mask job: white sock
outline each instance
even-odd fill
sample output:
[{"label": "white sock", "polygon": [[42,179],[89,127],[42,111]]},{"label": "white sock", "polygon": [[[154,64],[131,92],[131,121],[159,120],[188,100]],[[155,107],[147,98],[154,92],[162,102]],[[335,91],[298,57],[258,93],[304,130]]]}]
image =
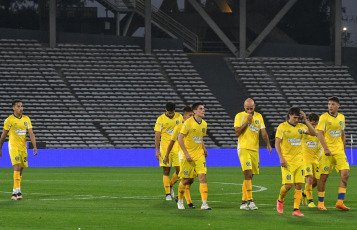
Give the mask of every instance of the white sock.
[{"label": "white sock", "polygon": [[13,188],[13,194],[16,194],[17,193],[15,188],[14,190]]},{"label": "white sock", "polygon": [[178,199],[179,204],[180,203],[183,203],[183,200]]},{"label": "white sock", "polygon": [[207,201],[202,201],[202,205],[207,205]]},{"label": "white sock", "polygon": [[16,193],[21,193],[21,188],[16,188]]}]

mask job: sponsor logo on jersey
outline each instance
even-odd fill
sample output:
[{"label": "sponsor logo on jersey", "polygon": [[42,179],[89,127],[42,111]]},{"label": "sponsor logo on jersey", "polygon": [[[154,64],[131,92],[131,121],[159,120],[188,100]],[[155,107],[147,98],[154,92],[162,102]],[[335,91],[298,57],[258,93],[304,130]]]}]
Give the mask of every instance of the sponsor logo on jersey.
[{"label": "sponsor logo on jersey", "polygon": [[292,145],[290,146],[300,146],[301,144],[301,139],[295,138],[288,138],[288,142]]},{"label": "sponsor logo on jersey", "polygon": [[337,137],[341,136],[341,130],[331,130],[327,132],[332,136],[330,137]]},{"label": "sponsor logo on jersey", "polygon": [[25,130],[21,129],[16,129],[14,130],[17,135],[20,136],[26,136],[26,128]]},{"label": "sponsor logo on jersey", "polygon": [[173,135],[174,129],[167,129],[166,131],[171,137],[172,133]]},{"label": "sponsor logo on jersey", "polygon": [[203,137],[199,137],[193,136],[192,139],[193,139],[195,143],[199,144],[202,143]]},{"label": "sponsor logo on jersey", "polygon": [[248,124],[249,130],[250,130],[256,133],[259,133],[259,128],[255,126],[252,124]]},{"label": "sponsor logo on jersey", "polygon": [[306,141],[305,144],[306,144],[308,148],[318,148],[318,142],[310,141]]}]

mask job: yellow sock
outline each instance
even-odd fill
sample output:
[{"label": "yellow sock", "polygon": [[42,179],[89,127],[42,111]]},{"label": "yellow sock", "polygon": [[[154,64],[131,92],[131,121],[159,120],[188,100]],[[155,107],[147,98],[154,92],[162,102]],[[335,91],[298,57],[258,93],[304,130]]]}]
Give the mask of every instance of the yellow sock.
[{"label": "yellow sock", "polygon": [[288,192],[288,190],[286,190],[285,185],[283,185],[280,190],[279,198],[277,199],[281,202],[284,202],[284,199],[286,195]]},{"label": "yellow sock", "polygon": [[187,204],[193,203],[192,202],[190,193],[190,189],[191,185],[186,185],[185,191],[184,195],[187,202]]},{"label": "yellow sock", "polygon": [[325,191],[323,192],[318,192],[318,204],[320,204],[324,205],[324,201]]},{"label": "yellow sock", "polygon": [[200,186],[200,190],[202,201],[207,201],[208,195],[208,188],[206,183],[204,184],[201,183]]},{"label": "yellow sock", "polygon": [[164,174],[163,178],[163,182],[165,190],[166,195],[167,194],[170,194],[170,178],[169,176],[165,176]]},{"label": "yellow sock", "polygon": [[343,203],[345,196],[346,192],[346,188],[340,187],[339,186],[338,193],[338,198],[337,203],[342,204],[343,204]]},{"label": "yellow sock", "polygon": [[247,201],[247,195],[245,183],[245,179],[243,182],[242,189],[242,201]]},{"label": "yellow sock", "polygon": [[172,175],[172,178],[170,182],[170,186],[173,186],[179,179],[179,178],[176,172]]},{"label": "yellow sock", "polygon": [[14,171],[14,189],[19,188],[20,188],[21,179],[20,175],[20,171]]},{"label": "yellow sock", "polygon": [[179,200],[183,200],[184,194],[185,194],[186,186],[182,184],[182,182],[179,183],[178,194],[178,198]]},{"label": "yellow sock", "polygon": [[304,192],[308,200],[312,200],[313,199],[312,192],[312,185],[308,184],[305,184],[305,188]]},{"label": "yellow sock", "polygon": [[294,209],[299,209],[300,204],[302,197],[302,190],[299,190],[295,189],[294,196]]},{"label": "yellow sock", "polygon": [[245,187],[246,191],[246,197],[248,201],[253,199],[252,196],[252,181],[250,180],[244,180]]}]

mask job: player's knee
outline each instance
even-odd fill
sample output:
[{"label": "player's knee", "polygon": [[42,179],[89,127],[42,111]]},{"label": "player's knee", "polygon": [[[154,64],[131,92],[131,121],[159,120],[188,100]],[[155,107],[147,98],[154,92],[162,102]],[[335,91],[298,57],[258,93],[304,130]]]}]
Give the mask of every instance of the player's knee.
[{"label": "player's knee", "polygon": [[349,175],[348,170],[347,172],[343,172],[343,174],[341,171],[341,177],[343,181],[347,181],[349,177]]},{"label": "player's knee", "polygon": [[286,190],[290,190],[292,188],[293,184],[285,184],[285,188]]}]

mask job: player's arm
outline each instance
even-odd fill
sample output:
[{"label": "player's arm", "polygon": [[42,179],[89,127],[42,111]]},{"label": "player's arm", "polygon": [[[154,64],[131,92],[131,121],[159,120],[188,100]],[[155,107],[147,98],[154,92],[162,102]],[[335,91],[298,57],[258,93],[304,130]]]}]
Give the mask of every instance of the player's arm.
[{"label": "player's arm", "polygon": [[171,151],[175,143],[175,142],[174,140],[170,140],[165,156],[164,160],[163,161],[164,164],[167,164],[169,160],[168,161],[169,157],[169,154]]},{"label": "player's arm", "polygon": [[323,147],[325,155],[327,156],[331,156],[332,154],[330,150],[328,149],[324,136],[324,131],[322,130],[318,130],[318,137],[322,147]]},{"label": "player's arm", "polygon": [[32,129],[28,129],[29,136],[33,146],[33,151],[34,155],[37,155],[38,152],[36,144],[36,139]]},{"label": "player's arm", "polygon": [[178,142],[188,162],[192,162],[192,159],[185,146],[184,143],[183,139],[186,135],[182,133],[180,133],[178,137]]},{"label": "player's arm", "polygon": [[302,111],[300,111],[300,115],[303,119],[305,123],[308,128],[308,129],[306,133],[307,134],[312,136],[316,136],[316,133],[315,128],[314,128],[306,117],[306,114]]},{"label": "player's arm", "polygon": [[239,127],[235,127],[235,133],[238,138],[244,131],[247,127],[251,120],[252,120],[253,116],[252,114],[249,114],[247,118],[247,121],[246,122],[242,124],[243,125]]},{"label": "player's arm", "polygon": [[343,143],[344,149],[345,151],[346,148],[346,139],[345,132],[343,129],[341,132],[341,138]]},{"label": "player's arm", "polygon": [[272,148],[270,144],[269,137],[267,133],[265,128],[261,129],[261,131],[262,137],[266,144],[267,144],[267,148],[269,152],[269,155],[272,151]]},{"label": "player's arm", "polygon": [[3,129],[2,136],[1,134],[0,141],[0,159],[2,156],[2,150],[1,152],[2,148],[2,147],[5,141],[6,137],[8,133],[8,130]]},{"label": "player's arm", "polygon": [[275,143],[275,147],[277,152],[279,156],[281,166],[283,167],[287,167],[287,163],[285,159],[282,154],[280,145],[281,141],[281,139],[277,137],[276,138]]},{"label": "player's arm", "polygon": [[157,131],[155,131],[155,143],[156,155],[156,159],[159,160],[160,158],[160,142],[161,132]]},{"label": "player's arm", "polygon": [[203,147],[205,157],[209,156],[208,155],[208,152],[205,147],[204,141],[202,139],[202,149]]}]

